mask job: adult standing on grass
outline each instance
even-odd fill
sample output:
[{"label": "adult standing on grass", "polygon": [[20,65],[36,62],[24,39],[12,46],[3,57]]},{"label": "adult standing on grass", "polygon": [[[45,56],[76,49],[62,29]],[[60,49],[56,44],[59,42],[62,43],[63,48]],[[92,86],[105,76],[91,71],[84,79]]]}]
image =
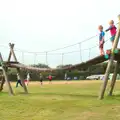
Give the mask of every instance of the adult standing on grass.
[{"label": "adult standing on grass", "polygon": [[43,76],[41,72],[40,74],[40,80],[41,86],[43,83]]},{"label": "adult standing on grass", "polygon": [[16,88],[18,87],[18,83],[19,84],[23,87],[21,82],[19,73],[17,73],[17,79]]}]

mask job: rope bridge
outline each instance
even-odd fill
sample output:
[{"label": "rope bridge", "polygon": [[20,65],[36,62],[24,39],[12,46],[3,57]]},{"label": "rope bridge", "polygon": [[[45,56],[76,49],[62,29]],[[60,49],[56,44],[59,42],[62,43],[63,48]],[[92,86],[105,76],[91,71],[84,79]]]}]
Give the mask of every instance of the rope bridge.
[{"label": "rope bridge", "polygon": [[[11,67],[16,68],[17,71],[20,77],[25,93],[29,93],[28,92],[26,85],[25,85],[23,76],[21,70],[22,69],[36,71],[44,72],[46,71],[51,72],[57,70],[62,70],[79,69],[84,68],[93,65],[109,60],[108,66],[106,72],[104,82],[104,84],[102,88],[101,93],[99,97],[101,99],[103,98],[105,90],[107,84],[108,76],[110,72],[110,68],[113,62],[114,59],[115,61],[116,59],[117,63],[115,70],[114,76],[111,85],[112,87],[110,93],[111,95],[112,93],[111,91],[113,90],[116,78],[116,73],[118,65],[119,67],[120,59],[120,50],[117,46],[119,40],[120,32],[120,14],[119,17],[119,21],[117,33],[114,41],[113,48],[107,50],[105,55],[99,55],[91,59],[90,58],[90,53],[93,48],[99,47],[98,45],[94,45],[93,47],[85,49],[81,49],[81,46],[84,42],[89,41],[94,38],[96,38],[97,35],[91,37],[81,42],[75,44],[60,48],[54,50],[39,52],[31,52],[18,49],[15,49],[15,51],[21,51],[23,56],[25,52],[27,53],[31,53],[37,55],[37,54],[41,54],[45,53],[46,57],[46,63],[48,62],[47,57],[48,57],[48,53],[71,47],[77,45],[79,46],[79,51],[70,51],[65,53],[62,52],[62,59],[63,57],[63,55],[66,54],[77,52],[79,52],[80,57],[81,61],[81,63],[72,65],[67,67],[57,68],[39,68],[30,66],[30,65],[28,66],[18,62],[17,58],[14,51],[14,44],[9,43],[10,51],[9,56],[7,61],[3,61],[3,58],[1,54],[0,55],[0,59],[3,72],[4,77],[8,87],[10,95],[12,95],[14,94],[9,80],[8,78],[8,74],[7,73],[8,67]],[[85,50],[89,50],[89,60],[82,62],[82,52]],[[11,58],[13,55],[14,61],[11,61]],[[3,84],[1,84],[0,88],[3,88]],[[106,44],[109,39],[105,41]],[[55,53],[57,54],[61,54],[61,53]],[[54,52],[53,56],[55,54]],[[62,60],[63,63],[63,59]]]}]

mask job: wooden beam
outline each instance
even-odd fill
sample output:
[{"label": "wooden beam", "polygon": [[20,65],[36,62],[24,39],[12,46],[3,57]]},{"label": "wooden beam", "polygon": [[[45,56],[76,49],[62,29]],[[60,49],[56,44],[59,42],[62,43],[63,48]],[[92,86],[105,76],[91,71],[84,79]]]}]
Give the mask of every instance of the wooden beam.
[{"label": "wooden beam", "polygon": [[116,81],[117,73],[120,63],[117,61],[115,65],[114,73],[113,74],[111,83],[110,88],[109,94],[107,95],[112,96],[113,91]]},{"label": "wooden beam", "polygon": [[[12,53],[10,49],[10,51],[8,59],[8,63],[10,61]],[[9,47],[10,45],[12,49],[14,48],[14,44],[9,43]]]},{"label": "wooden beam", "polygon": [[0,77],[1,77],[0,90],[1,92],[3,90],[3,86],[5,82],[5,79],[3,75],[1,76]]},{"label": "wooden beam", "polygon": [[[22,74],[20,70],[20,68],[16,68],[18,73],[19,73],[22,85],[23,85],[24,92],[27,93],[28,93],[27,87],[26,86],[24,82],[24,80]],[[12,45],[15,45],[10,43],[9,46],[10,46],[10,50],[14,58],[15,62],[17,62],[17,60],[16,56],[12,47]]]},{"label": "wooden beam", "polygon": [[10,44],[12,43],[9,44],[11,53],[13,56],[15,61],[17,62],[17,59],[14,52],[13,48],[14,44]]},{"label": "wooden beam", "polygon": [[112,53],[110,57],[110,59],[108,63],[108,64],[105,75],[104,79],[104,83],[103,83],[99,97],[99,99],[103,99],[104,97],[104,95],[108,81],[108,79],[111,67],[113,63],[114,57],[114,51],[117,47],[119,41],[120,33],[120,15],[118,15],[119,22],[118,26],[118,30],[115,37],[114,43],[112,49]]},{"label": "wooden beam", "polygon": [[6,83],[8,87],[9,93],[10,95],[14,95],[11,85],[8,78],[7,71],[7,67],[5,65],[4,67],[3,60],[1,53],[0,54],[0,60],[2,64],[3,75],[4,75]]}]

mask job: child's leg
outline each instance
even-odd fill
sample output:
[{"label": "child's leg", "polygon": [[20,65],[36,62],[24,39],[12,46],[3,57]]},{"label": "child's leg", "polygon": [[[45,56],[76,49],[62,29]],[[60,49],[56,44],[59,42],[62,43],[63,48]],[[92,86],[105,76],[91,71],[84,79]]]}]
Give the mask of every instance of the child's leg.
[{"label": "child's leg", "polygon": [[27,87],[29,83],[29,80],[27,80]]},{"label": "child's leg", "polygon": [[49,79],[49,84],[51,84],[51,79]]},{"label": "child's leg", "polygon": [[22,87],[21,79],[19,82]]},{"label": "child's leg", "polygon": [[25,81],[25,85],[27,86],[27,81]]},{"label": "child's leg", "polygon": [[104,55],[104,51],[102,47],[101,51],[102,49],[102,55]]},{"label": "child's leg", "polygon": [[102,49],[100,47],[100,55],[102,55]]},{"label": "child's leg", "polygon": [[112,43],[112,47],[114,43],[114,42],[113,40]]},{"label": "child's leg", "polygon": [[41,81],[41,86],[42,84],[42,79]]},{"label": "child's leg", "polygon": [[112,47],[113,46],[115,37],[115,35],[110,38],[110,39],[112,43]]},{"label": "child's leg", "polygon": [[16,87],[18,87],[18,83],[19,83],[17,80]]},{"label": "child's leg", "polygon": [[103,44],[101,44],[99,48],[100,48],[100,55],[104,55]]}]

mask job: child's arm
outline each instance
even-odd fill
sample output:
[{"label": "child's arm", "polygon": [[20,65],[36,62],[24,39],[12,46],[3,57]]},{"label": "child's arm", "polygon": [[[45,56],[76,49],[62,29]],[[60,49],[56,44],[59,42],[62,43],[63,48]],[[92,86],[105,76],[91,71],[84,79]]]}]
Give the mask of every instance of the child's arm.
[{"label": "child's arm", "polygon": [[106,32],[112,29],[114,27],[110,26],[109,28],[104,31]]}]

